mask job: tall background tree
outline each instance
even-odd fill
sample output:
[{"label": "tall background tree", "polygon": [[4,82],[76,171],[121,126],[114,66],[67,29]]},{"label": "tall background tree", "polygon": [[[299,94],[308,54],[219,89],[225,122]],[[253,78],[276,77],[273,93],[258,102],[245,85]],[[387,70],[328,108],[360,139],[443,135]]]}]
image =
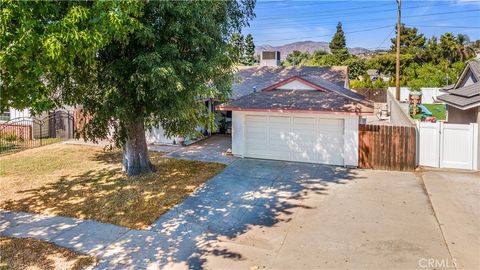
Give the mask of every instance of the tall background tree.
[{"label": "tall background tree", "polygon": [[251,66],[254,65],[255,61],[255,47],[253,39],[253,35],[249,34],[245,37],[245,49],[244,64],[247,65]]},{"label": "tall background tree", "polygon": [[336,27],[336,32],[333,37],[329,45],[332,54],[343,54],[348,53],[346,46],[346,40],[342,25],[339,21]]},{"label": "tall background tree", "polygon": [[235,56],[231,55],[231,35],[238,33],[253,15],[254,1],[163,1],[27,2],[5,1],[1,3],[0,24],[0,43],[1,109],[11,106],[18,108],[30,107],[35,111],[40,111],[62,104],[83,104],[84,113],[93,117],[82,131],[85,138],[92,140],[104,139],[113,135],[116,145],[124,149],[124,170],[130,175],[137,175],[149,172],[153,169],[149,160],[144,129],[161,124],[167,136],[174,135],[187,136],[195,132],[196,127],[213,121],[202,102],[197,102],[203,98],[226,96],[230,90]]},{"label": "tall background tree", "polygon": [[239,33],[236,33],[232,35],[231,39],[231,43],[233,51],[232,55],[233,55],[237,58],[236,62],[238,63],[242,63],[243,64],[245,60],[245,44],[243,35]]}]

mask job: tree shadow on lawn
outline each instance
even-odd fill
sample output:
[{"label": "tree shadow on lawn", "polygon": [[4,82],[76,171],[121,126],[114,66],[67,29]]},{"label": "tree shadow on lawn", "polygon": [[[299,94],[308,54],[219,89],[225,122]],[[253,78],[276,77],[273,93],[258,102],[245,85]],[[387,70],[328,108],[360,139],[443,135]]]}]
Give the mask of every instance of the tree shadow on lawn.
[{"label": "tree shadow on lawn", "polygon": [[6,201],[0,204],[0,208],[8,210],[74,217],[78,218],[95,220],[138,229],[145,229],[162,214],[185,198],[197,187],[223,169],[224,165],[191,161],[165,159],[160,157],[161,154],[152,153],[152,161],[158,170],[154,173],[139,177],[126,177],[121,169],[121,154],[117,152],[100,152],[92,158],[97,162],[102,163],[99,169],[92,170],[76,175],[67,175],[59,176],[57,180],[38,188],[19,191],[23,198]]},{"label": "tree shadow on lawn", "polygon": [[[218,246],[219,241],[230,241],[253,229],[273,227],[291,221],[297,210],[302,208],[314,211],[316,203],[320,203],[321,197],[329,194],[330,185],[345,184],[354,179],[361,179],[354,170],[330,166],[256,160],[247,159],[235,162],[196,191],[184,201],[164,215],[152,225],[151,232],[130,231],[106,249],[102,256],[114,265],[128,265],[156,269],[169,265],[191,269],[203,269],[209,255],[216,256],[232,260],[247,260],[241,253]],[[273,238],[272,243],[277,244]]]}]

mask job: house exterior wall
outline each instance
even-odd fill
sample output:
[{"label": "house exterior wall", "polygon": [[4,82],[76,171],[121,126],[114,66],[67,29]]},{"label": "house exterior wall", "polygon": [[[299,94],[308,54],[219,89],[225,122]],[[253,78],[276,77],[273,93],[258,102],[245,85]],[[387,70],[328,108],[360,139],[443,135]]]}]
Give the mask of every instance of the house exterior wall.
[{"label": "house exterior wall", "polygon": [[448,115],[447,119],[448,123],[458,124],[462,124],[479,123],[480,125],[480,107],[468,109],[466,110],[462,110],[452,106],[448,106]]},{"label": "house exterior wall", "polygon": [[[324,118],[331,118],[344,119],[344,164],[347,166],[358,166],[358,129],[360,116],[352,115],[314,114],[316,116]],[[234,156],[244,157],[245,131],[245,116],[249,114],[262,115],[289,116],[305,117],[313,114],[303,113],[277,113],[257,112],[233,111],[232,116],[232,152]]]},{"label": "house exterior wall", "polygon": [[152,129],[145,132],[146,138],[148,144],[168,144],[166,145],[174,144],[178,144],[179,142],[179,138],[177,137],[172,137],[170,138],[165,136],[165,134],[164,130],[160,125],[159,127],[153,128]]}]

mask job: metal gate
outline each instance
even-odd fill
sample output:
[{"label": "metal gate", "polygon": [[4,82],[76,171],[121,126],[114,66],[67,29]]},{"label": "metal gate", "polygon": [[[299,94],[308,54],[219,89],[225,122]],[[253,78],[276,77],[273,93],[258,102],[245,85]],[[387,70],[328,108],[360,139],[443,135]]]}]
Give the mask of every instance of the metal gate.
[{"label": "metal gate", "polygon": [[26,149],[58,142],[74,138],[75,134],[74,116],[68,111],[59,110],[56,111],[45,113],[38,117],[23,117],[15,118],[3,123],[0,123],[0,155],[15,152]]}]

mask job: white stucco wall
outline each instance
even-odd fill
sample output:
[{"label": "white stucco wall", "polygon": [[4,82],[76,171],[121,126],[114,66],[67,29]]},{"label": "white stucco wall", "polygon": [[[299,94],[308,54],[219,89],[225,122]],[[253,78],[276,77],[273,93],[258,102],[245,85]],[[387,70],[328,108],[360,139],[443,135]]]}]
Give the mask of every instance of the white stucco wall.
[{"label": "white stucco wall", "polygon": [[146,131],[146,139],[148,144],[178,144],[179,142],[179,138],[177,137],[173,137],[169,138],[165,136],[164,131],[164,130],[160,125],[159,127],[151,129]]},{"label": "white stucco wall", "polygon": [[276,89],[287,90],[316,90],[316,89],[308,85],[296,80],[292,81],[279,87]]},{"label": "white stucco wall", "polygon": [[[356,115],[351,115],[315,114],[315,116],[325,118],[331,118],[344,119],[344,164],[347,166],[358,166],[358,126],[360,117]],[[244,153],[245,149],[244,145],[245,139],[245,115],[250,114],[260,115],[293,116],[303,117],[308,116],[314,116],[314,115],[306,113],[274,113],[252,112],[232,111],[232,152],[234,156],[244,157]]]},{"label": "white stucco wall", "polygon": [[[422,103],[425,104],[432,104],[438,98],[436,97],[443,94],[445,94],[439,90],[442,88],[421,88],[422,96]],[[407,87],[402,87],[400,88],[401,92],[400,97],[400,101],[408,101],[408,96],[411,90]],[[396,88],[394,87],[389,87],[388,90],[391,93],[395,95]]]}]

